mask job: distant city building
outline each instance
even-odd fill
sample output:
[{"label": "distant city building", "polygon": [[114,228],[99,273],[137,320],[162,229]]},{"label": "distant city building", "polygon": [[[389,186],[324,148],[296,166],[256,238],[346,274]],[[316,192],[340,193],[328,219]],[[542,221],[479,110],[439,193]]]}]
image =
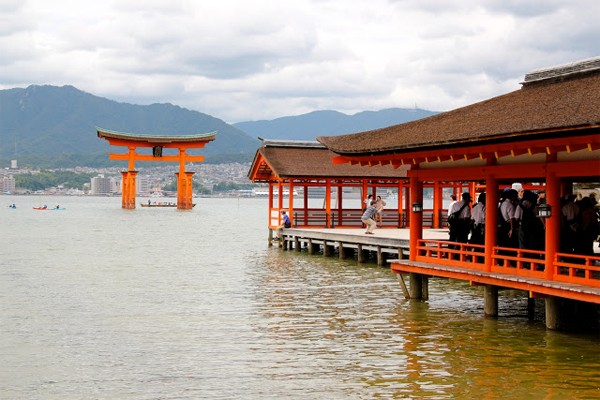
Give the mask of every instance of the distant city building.
[{"label": "distant city building", "polygon": [[148,194],[152,192],[152,181],[150,177],[148,176],[139,176],[137,177],[136,178],[136,190],[137,194]]},{"label": "distant city building", "polygon": [[15,192],[15,180],[13,176],[3,176],[0,180],[0,192],[3,193],[7,194],[11,194]]},{"label": "distant city building", "polygon": [[118,192],[118,184],[115,178],[111,177],[105,177],[102,173],[96,177],[91,178],[91,195],[102,195],[113,194]]},{"label": "distant city building", "polygon": [[17,162],[17,160],[11,160],[11,167],[9,168],[14,169],[18,169]]}]

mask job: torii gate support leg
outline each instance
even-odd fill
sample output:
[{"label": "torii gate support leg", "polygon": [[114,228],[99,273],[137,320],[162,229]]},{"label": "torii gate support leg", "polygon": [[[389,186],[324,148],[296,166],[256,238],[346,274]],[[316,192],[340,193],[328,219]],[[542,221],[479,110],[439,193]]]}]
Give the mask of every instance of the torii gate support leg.
[{"label": "torii gate support leg", "polygon": [[193,178],[194,172],[185,172],[183,173],[176,173],[178,182],[178,186],[177,188],[178,192],[177,209],[193,209]]},{"label": "torii gate support leg", "polygon": [[122,209],[136,209],[136,176],[139,171],[130,170],[128,171],[122,171]]}]

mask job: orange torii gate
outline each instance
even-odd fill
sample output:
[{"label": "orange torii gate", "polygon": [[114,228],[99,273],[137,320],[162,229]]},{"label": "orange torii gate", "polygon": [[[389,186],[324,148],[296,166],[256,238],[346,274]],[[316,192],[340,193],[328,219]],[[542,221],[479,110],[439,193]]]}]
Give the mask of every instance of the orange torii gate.
[{"label": "orange torii gate", "polygon": [[[192,197],[192,177],[194,173],[185,171],[185,162],[204,162],[204,156],[194,156],[186,154],[187,148],[203,148],[210,141],[215,140],[216,132],[202,134],[174,136],[152,135],[143,135],[118,132],[97,128],[98,137],[106,139],[111,146],[122,146],[128,148],[128,153],[122,154],[109,153],[110,160],[123,160],[128,161],[128,171],[122,171],[123,182],[122,189],[122,208],[129,209],[135,209],[136,193],[136,176],[138,171],[134,170],[136,160],[143,161],[166,162],[179,162],[180,167],[177,176],[177,209],[189,209],[193,208]],[[162,155],[164,148],[178,149],[179,155]],[[152,154],[146,155],[135,152],[138,147],[145,148],[152,148]]]}]

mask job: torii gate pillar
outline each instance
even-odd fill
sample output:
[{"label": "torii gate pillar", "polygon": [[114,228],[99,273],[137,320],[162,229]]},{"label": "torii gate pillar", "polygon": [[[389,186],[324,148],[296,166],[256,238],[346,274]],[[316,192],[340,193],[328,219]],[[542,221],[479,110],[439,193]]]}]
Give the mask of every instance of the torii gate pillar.
[{"label": "torii gate pillar", "polygon": [[194,172],[187,172],[182,173],[180,172],[176,173],[178,183],[177,188],[177,192],[178,196],[177,201],[177,209],[192,209],[193,207],[192,196],[193,198],[193,181],[192,177],[194,174]]},{"label": "torii gate pillar", "polygon": [[129,171],[122,171],[122,208],[127,209],[136,209],[136,176],[139,171],[131,170]]}]

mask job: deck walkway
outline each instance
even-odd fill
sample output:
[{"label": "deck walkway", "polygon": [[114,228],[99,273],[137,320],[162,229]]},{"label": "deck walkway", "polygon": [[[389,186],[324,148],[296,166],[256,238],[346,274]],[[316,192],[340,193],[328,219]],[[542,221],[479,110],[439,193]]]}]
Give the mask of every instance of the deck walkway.
[{"label": "deck walkway", "polygon": [[[387,258],[402,259],[408,257],[410,229],[375,229],[374,235],[366,235],[364,228],[357,229],[345,228],[329,229],[323,228],[319,229],[311,228],[290,228],[283,231],[283,242],[278,244],[285,249],[294,249],[298,251],[305,246],[311,254],[322,249],[324,255],[330,256],[337,250],[340,258],[345,258],[350,250],[356,250],[359,262],[363,261],[362,251],[373,251],[377,253],[377,265],[384,265]],[[448,239],[448,229],[428,229],[423,231],[423,236],[428,239],[443,240]]]}]

